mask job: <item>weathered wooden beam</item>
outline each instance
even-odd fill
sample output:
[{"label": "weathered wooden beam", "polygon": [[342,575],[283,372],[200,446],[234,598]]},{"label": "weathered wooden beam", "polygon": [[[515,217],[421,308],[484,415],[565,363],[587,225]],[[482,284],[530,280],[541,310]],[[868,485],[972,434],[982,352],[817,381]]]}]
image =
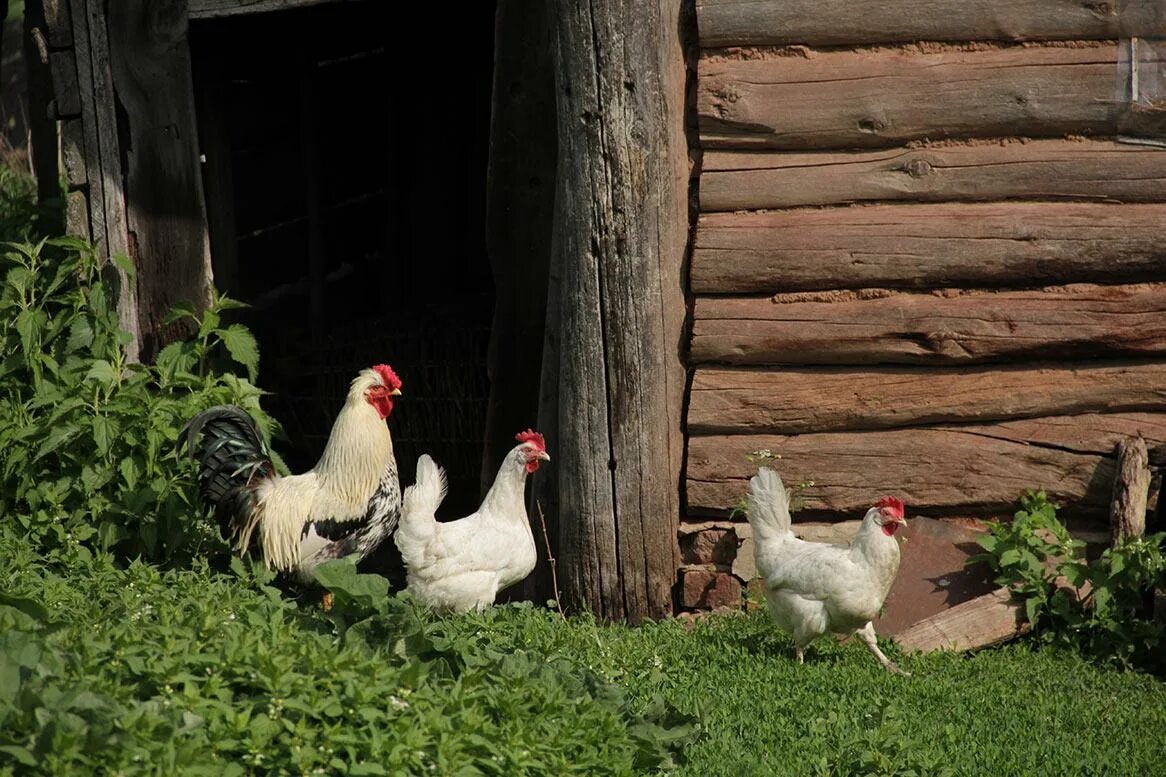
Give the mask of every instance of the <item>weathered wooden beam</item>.
[{"label": "weathered wooden beam", "polygon": [[983,422],[1087,413],[1103,407],[1109,411],[1166,411],[1166,363],[1088,362],[1074,365],[1055,364],[923,370],[916,368],[828,368],[736,369],[698,368],[693,375],[687,423],[690,435],[768,433],[781,434],[889,428],[941,423]]},{"label": "weathered wooden beam", "polygon": [[1121,540],[1132,537],[1141,537],[1145,532],[1150,476],[1147,445],[1145,439],[1139,436],[1119,441],[1114,448],[1117,461],[1117,469],[1113,482],[1110,510],[1111,543],[1116,546]]},{"label": "weathered wooden beam", "polygon": [[46,24],[46,35],[49,46],[55,49],[66,48],[73,45],[73,28],[70,13],[69,0],[40,0]]},{"label": "weathered wooden beam", "polygon": [[958,512],[1010,511],[1025,490],[1044,487],[1052,499],[1098,514],[1108,507],[1115,464],[1109,453],[1115,440],[1135,428],[1146,431],[1147,441],[1166,441],[1166,417],[1162,414],[1092,414],[1088,415],[1020,420],[1005,423],[792,435],[693,436],[689,439],[687,470],[688,511],[690,515],[724,515],[739,503],[758,465],[747,458],[755,451],[768,450],[781,457],[773,464],[789,485],[812,484],[794,491],[804,510],[854,516],[887,492],[901,496],[914,511]]},{"label": "weathered wooden beam", "polygon": [[943,286],[1026,287],[1083,282],[1113,283],[1146,280],[1166,280],[1166,204],[1107,205],[1076,203],[978,203],[970,204],[902,204],[730,214],[705,214],[699,219],[690,277],[695,294],[742,294],[839,288],[848,289],[877,287],[930,289]]},{"label": "weathered wooden beam", "polygon": [[558,0],[550,11],[558,104],[558,156],[551,288],[558,292],[556,330],[548,330],[546,359],[557,358],[556,435],[549,488],[558,492],[557,534],[560,576],[567,602],[603,617],[636,620],[670,614],[679,555],[676,537],[682,438],[680,417],[685,373],[679,355],[685,312],[681,278],[688,232],[688,155],[684,129],[685,81],[680,0],[592,0],[580,3]]},{"label": "weathered wooden beam", "polygon": [[1152,356],[1166,353],[1166,283],[1105,286],[1084,284],[1025,291],[946,291],[931,293],[902,293],[876,289],[853,292],[827,292],[778,295],[772,298],[696,298],[690,361],[697,363],[762,364],[857,364],[890,363],[953,364],[1028,358]]},{"label": "weathered wooden beam", "polygon": [[198,308],[208,304],[212,293],[211,270],[194,110],[190,60],[187,38],[186,0],[109,0],[108,21],[114,79],[128,138],[126,149],[126,201],[132,255],[138,274],[138,314],[144,354],[154,353],[182,332],[181,325],[164,325],[165,318],[175,304],[188,301]]},{"label": "weathered wooden beam", "polygon": [[1026,620],[1023,601],[1014,597],[1008,589],[1002,588],[959,604],[920,621],[893,638],[900,648],[907,652],[929,652],[937,650],[959,651],[980,649],[1004,642],[1027,633],[1032,625]]},{"label": "weathered wooden beam", "polygon": [[1034,140],[952,144],[914,148],[812,153],[762,151],[710,151],[703,155],[699,202],[703,211],[753,210],[870,201],[964,201],[1012,199],[1153,202],[1166,201],[1166,149],[1103,141]]},{"label": "weathered wooden beam", "polygon": [[354,0],[189,0],[189,19],[207,19],[295,9]]},{"label": "weathered wooden beam", "polygon": [[[103,0],[72,0],[70,7],[80,99],[84,155],[86,167],[88,210],[90,221],[89,236],[100,254],[109,257],[130,254],[123,183],[123,173],[106,18],[106,9]],[[126,348],[128,360],[137,361],[140,356],[142,337],[139,320],[136,282],[125,272],[117,267],[119,324],[131,336]]]},{"label": "weathered wooden beam", "polygon": [[696,0],[701,47],[803,44],[814,46],[834,46],[919,41],[971,41],[988,40],[1011,41],[1109,39],[1132,36],[1163,35],[1163,18],[1152,13],[1119,13],[1119,4],[1092,0],[1014,0],[1006,3],[982,0]]},{"label": "weathered wooden beam", "polygon": [[702,146],[707,147],[814,149],[883,147],[921,139],[970,138],[1015,136],[1042,137],[1075,134],[1114,135],[1121,104],[1115,97],[1116,43],[1080,47],[1016,47],[969,51],[957,49],[911,54],[898,50],[810,52],[800,56],[758,52],[703,57],[699,65],[697,106]]},{"label": "weathered wooden beam", "polygon": [[73,49],[55,51],[49,54],[49,63],[52,80],[53,101],[55,118],[60,119],[78,116],[81,111],[81,105],[77,79],[77,69]]}]

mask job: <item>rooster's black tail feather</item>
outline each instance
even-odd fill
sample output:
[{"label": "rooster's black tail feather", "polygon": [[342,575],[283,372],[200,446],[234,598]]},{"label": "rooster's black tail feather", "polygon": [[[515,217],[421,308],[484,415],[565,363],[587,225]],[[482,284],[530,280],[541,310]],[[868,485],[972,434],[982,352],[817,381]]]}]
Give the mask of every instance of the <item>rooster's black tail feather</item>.
[{"label": "rooster's black tail feather", "polygon": [[177,444],[179,454],[186,452],[199,463],[198,479],[200,496],[204,503],[213,507],[220,525],[228,536],[235,536],[240,528],[249,522],[255,507],[254,485],[276,472],[266,445],[255,422],[247,412],[238,406],[220,405],[205,410],[190,420],[179,434]]}]

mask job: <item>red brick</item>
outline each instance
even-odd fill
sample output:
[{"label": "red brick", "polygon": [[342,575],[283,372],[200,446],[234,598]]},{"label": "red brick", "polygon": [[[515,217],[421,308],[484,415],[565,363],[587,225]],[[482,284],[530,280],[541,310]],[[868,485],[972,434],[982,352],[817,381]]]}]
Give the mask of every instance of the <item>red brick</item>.
[{"label": "red brick", "polygon": [[721,607],[741,608],[742,587],[740,581],[730,573],[699,569],[686,569],[683,573],[683,582],[682,605],[689,608],[706,609]]},{"label": "red brick", "polygon": [[684,563],[693,564],[731,564],[736,555],[737,547],[737,536],[732,530],[714,528],[687,535],[681,539],[681,548]]}]

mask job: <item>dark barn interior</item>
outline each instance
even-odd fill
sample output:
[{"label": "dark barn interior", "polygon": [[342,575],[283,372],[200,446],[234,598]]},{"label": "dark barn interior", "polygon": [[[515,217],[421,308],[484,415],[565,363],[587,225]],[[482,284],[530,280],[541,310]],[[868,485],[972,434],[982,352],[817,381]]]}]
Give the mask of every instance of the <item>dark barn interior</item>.
[{"label": "dark barn interior", "polygon": [[412,8],[411,28],[442,30],[439,50],[423,35],[401,35],[398,6],[372,0],[221,19],[191,21],[190,36],[203,172],[216,283],[222,291],[253,306],[239,315],[258,337],[262,355],[260,385],[273,393],[264,404],[283,424],[288,439],[276,443],[295,472],[313,466],[356,370],[384,361],[402,376],[404,394],[390,419],[403,486],[412,481],[417,455],[427,451],[449,472],[450,490],[442,513],[459,517],[477,508],[488,383],[485,363],[493,301],[492,279],[485,244],[485,202],[495,3],[474,3],[453,13],[439,5]]}]

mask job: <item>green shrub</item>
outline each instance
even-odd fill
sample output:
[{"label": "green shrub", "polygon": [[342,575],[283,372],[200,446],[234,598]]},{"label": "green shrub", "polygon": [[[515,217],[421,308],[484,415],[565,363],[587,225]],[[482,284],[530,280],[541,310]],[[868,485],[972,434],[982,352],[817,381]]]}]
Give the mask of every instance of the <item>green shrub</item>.
[{"label": "green shrub", "polygon": [[213,572],[197,562],[190,571],[165,570],[137,561],[120,570],[107,554],[95,553],[62,575],[25,540],[5,531],[0,539],[0,653],[0,768],[39,774],[402,774],[567,775],[652,773],[672,764],[676,745],[690,729],[632,711],[622,691],[564,656],[521,650],[497,650],[473,640],[450,638],[448,628],[404,596],[384,597],[384,579],[356,573],[350,562],[337,562],[326,571],[347,629],[342,638],[318,610],[302,608],[266,585],[266,571],[236,561],[234,576]]},{"label": "green shrub", "polygon": [[5,280],[0,297],[0,511],[52,552],[87,553],[94,547],[161,561],[181,561],[221,546],[217,531],[191,502],[191,465],[174,458],[174,444],[180,427],[197,412],[216,403],[237,403],[251,412],[269,432],[273,425],[259,407],[260,392],[249,380],[211,370],[212,360],[226,356],[245,367],[253,379],[259,358],[253,337],[240,325],[220,326],[220,312],[238,304],[220,296],[202,317],[181,309],[173,317],[191,317],[198,334],[163,350],[154,365],[128,364],[125,358],[126,335],[119,327],[115,302],[102,265],[90,246],[75,238],[60,238],[32,243],[10,243],[0,260],[0,272]]},{"label": "green shrub", "polygon": [[[1128,668],[1143,668],[1155,671],[1166,671],[1166,628],[1154,619],[1146,594],[1156,588],[1166,588],[1166,533],[1126,539],[1115,547],[1106,549],[1098,559],[1089,563],[1082,554],[1084,543],[1071,538],[1043,491],[1026,494],[1021,501],[1022,508],[1010,523],[991,522],[988,534],[978,540],[986,552],[970,558],[969,563],[986,562],[997,574],[996,582],[1011,589],[1024,600],[1027,617],[1034,628],[1052,638],[1065,640],[1101,659]],[[1057,577],[1063,576],[1069,585],[1057,586]]]}]

